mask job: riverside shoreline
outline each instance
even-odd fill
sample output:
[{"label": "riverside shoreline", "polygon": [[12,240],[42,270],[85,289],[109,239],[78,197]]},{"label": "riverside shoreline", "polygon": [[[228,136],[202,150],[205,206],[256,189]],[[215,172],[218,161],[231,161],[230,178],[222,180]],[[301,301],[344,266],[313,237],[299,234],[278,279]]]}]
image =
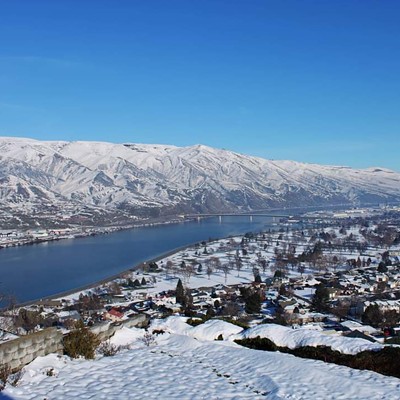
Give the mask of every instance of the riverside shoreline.
[{"label": "riverside shoreline", "polygon": [[[34,244],[39,244],[62,240],[78,239],[93,236],[109,234],[121,231],[146,227],[173,224],[191,221],[193,219],[182,219],[174,218],[174,219],[163,221],[144,222],[125,226],[96,227],[86,227],[80,230],[76,228],[71,228],[71,232],[67,235],[49,235],[41,237],[28,237],[32,234],[27,234],[24,236],[20,233],[21,237],[16,237],[15,240],[7,242],[0,242],[0,250],[14,247],[36,245]],[[51,232],[55,229],[49,229],[47,231]],[[18,232],[18,230],[14,230],[13,232]]]},{"label": "riverside shoreline", "polygon": [[[89,290],[113,281],[122,277],[126,274],[132,272],[137,271],[144,263],[148,264],[159,261],[165,258],[196,245],[199,241],[195,242],[169,250],[158,255],[148,260],[144,260],[130,268],[113,275],[77,288],[75,288],[65,291],[56,293],[51,295],[21,303],[16,304],[17,307],[24,307],[47,301],[55,301],[60,300],[65,297],[73,295],[83,291]],[[229,238],[229,236],[224,238],[224,237],[212,239],[212,241],[207,240],[207,243],[209,243]]]},{"label": "riverside shoreline", "polygon": [[[234,223],[234,228],[229,226],[230,222],[215,221],[211,218],[203,218],[212,220],[198,226],[191,226],[192,221],[181,219],[173,219],[137,225],[123,229],[126,233],[115,233],[123,238],[122,242],[105,239],[112,244],[107,249],[103,246],[99,253],[105,256],[101,258],[95,254],[90,254],[85,250],[78,252],[79,256],[69,253],[69,249],[76,245],[72,241],[65,246],[53,245],[47,249],[47,246],[41,246],[26,253],[28,262],[20,267],[29,276],[33,277],[37,283],[31,287],[23,281],[19,286],[27,288],[23,291],[15,290],[19,305],[32,304],[44,299],[49,300],[70,295],[80,291],[87,290],[119,278],[129,272],[136,271],[143,262],[156,262],[169,255],[212,237],[221,239],[238,235],[256,229],[263,229],[267,226],[262,219],[249,222]],[[57,263],[59,259],[63,269],[59,270],[57,281],[47,273],[52,271],[50,262]],[[20,263],[13,251],[9,252],[5,249],[6,261],[11,261],[6,266],[16,264],[18,267]],[[142,231],[145,236],[144,242],[138,241],[134,251],[132,245],[132,238],[138,238],[139,230],[143,227],[150,227]],[[108,255],[123,249],[120,243],[131,250],[115,260]],[[170,225],[170,227],[160,230],[154,238],[152,227]],[[12,284],[15,276],[19,283],[15,268],[9,270]],[[98,265],[92,263],[98,263],[99,267],[91,267],[92,275],[87,274],[86,265]],[[268,220],[271,228],[276,229],[279,224]],[[95,241],[89,240],[89,249],[93,248]],[[177,239],[182,236],[181,232],[189,235],[185,239]],[[35,273],[32,266],[37,266],[39,274]],[[62,258],[55,258],[53,254],[60,254]],[[37,277],[40,273],[44,276],[40,281]],[[92,239],[104,244],[103,239]],[[159,246],[158,239],[162,241],[165,245]],[[71,256],[73,261],[63,262]],[[71,283],[63,280],[64,274]],[[78,249],[86,249],[86,246],[78,246]],[[53,255],[47,262],[47,254]],[[169,237],[170,230],[173,235],[173,239]],[[79,279],[82,270],[84,278]],[[285,210],[288,214],[293,210]],[[38,290],[39,286],[46,290]],[[190,227],[186,229],[187,221]],[[117,265],[123,265],[120,270]],[[241,226],[239,231],[236,226]],[[36,259],[36,253],[40,255]],[[64,268],[67,273],[63,273]],[[130,256],[126,257],[129,252]]]}]

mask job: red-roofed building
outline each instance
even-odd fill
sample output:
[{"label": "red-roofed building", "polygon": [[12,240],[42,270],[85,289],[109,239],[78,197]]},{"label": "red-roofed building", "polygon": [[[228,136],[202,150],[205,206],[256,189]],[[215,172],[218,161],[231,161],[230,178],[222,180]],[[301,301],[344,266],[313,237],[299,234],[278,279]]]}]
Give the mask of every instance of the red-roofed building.
[{"label": "red-roofed building", "polygon": [[112,308],[104,314],[104,318],[112,321],[113,322],[118,322],[122,320],[124,316],[125,315],[121,312],[113,308]]}]

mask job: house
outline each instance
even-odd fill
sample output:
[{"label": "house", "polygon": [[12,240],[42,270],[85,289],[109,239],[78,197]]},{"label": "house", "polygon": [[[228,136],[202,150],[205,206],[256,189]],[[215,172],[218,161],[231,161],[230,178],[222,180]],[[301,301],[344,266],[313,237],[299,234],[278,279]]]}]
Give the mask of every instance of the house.
[{"label": "house", "polygon": [[376,341],[374,338],[368,335],[363,333],[358,330],[354,330],[344,334],[345,337],[354,338],[360,338],[375,343]]},{"label": "house", "polygon": [[195,303],[200,302],[204,302],[209,301],[211,300],[211,296],[209,293],[202,291],[192,291],[192,296],[194,304]]},{"label": "house", "polygon": [[61,311],[57,313],[58,318],[60,323],[63,323],[67,321],[78,321],[82,319],[81,316],[78,311],[74,310],[70,310],[72,311]]},{"label": "house", "polygon": [[123,320],[124,318],[124,314],[114,308],[111,308],[111,309],[105,312],[104,314],[104,318],[113,322],[119,322]]},{"label": "house", "polygon": [[376,274],[375,277],[376,282],[387,282],[389,278],[388,277],[386,274]]},{"label": "house", "polygon": [[340,290],[342,289],[334,288],[328,287],[330,288],[327,288],[329,296],[329,300],[334,299],[340,295],[342,291]]},{"label": "house", "polygon": [[45,299],[43,300],[37,301],[36,304],[37,306],[48,307],[54,309],[60,309],[64,306],[63,305],[61,300],[57,300]]},{"label": "house", "polygon": [[193,309],[198,310],[205,310],[209,308],[210,308],[210,304],[204,301],[198,301],[200,302],[195,302],[193,305]]},{"label": "house", "polygon": [[294,299],[285,299],[287,298],[280,300],[279,299],[278,304],[279,308],[283,310],[285,312],[292,314],[298,305],[297,301]]},{"label": "house", "polygon": [[361,301],[357,303],[357,313],[360,315],[364,313],[367,307],[371,305],[375,305],[379,307],[380,310],[384,312],[393,310],[397,312],[400,312],[400,300],[377,300],[373,301]]},{"label": "house", "polygon": [[375,328],[369,325],[364,325],[360,323],[355,321],[348,320],[340,323],[341,326],[343,327],[345,331],[351,332],[352,331],[356,331],[361,333],[370,337],[373,335],[378,333],[379,331]]}]

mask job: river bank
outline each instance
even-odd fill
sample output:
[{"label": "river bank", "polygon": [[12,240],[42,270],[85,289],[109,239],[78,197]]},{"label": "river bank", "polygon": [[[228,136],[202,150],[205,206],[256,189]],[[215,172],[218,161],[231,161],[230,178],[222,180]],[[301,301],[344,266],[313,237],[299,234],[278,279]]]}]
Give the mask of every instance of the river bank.
[{"label": "river bank", "polygon": [[129,229],[124,229],[108,234],[84,237],[77,240],[61,240],[44,243],[34,246],[19,246],[3,249],[0,253],[0,261],[2,268],[2,277],[0,285],[0,292],[10,294],[17,298],[19,305],[39,299],[50,298],[57,294],[80,288],[93,286],[97,282],[108,279],[134,267],[145,261],[149,261],[173,250],[212,238],[219,238],[251,231],[259,231],[268,227],[273,227],[273,218],[265,217],[257,217],[250,221],[248,217],[225,217],[221,221],[216,217],[192,221],[171,221],[161,224],[146,224]]},{"label": "river bank", "polygon": [[[58,293],[50,296],[37,299],[15,305],[18,307],[24,307],[40,303],[41,302],[56,301],[72,295],[76,295],[81,292],[96,288],[96,287],[101,286],[121,278],[125,275],[129,273],[137,271],[145,264],[150,265],[148,264],[156,263],[166,258],[174,255],[177,253],[185,250],[196,245],[199,242],[195,242],[188,245],[183,246],[167,251],[141,263],[135,265],[130,268],[116,274],[97,281],[83,286]],[[221,240],[228,239],[229,237],[224,238],[217,238],[213,240],[208,242],[209,243],[217,242]]]},{"label": "river bank", "polygon": [[69,231],[66,233],[59,234],[60,230],[50,229],[37,232],[29,230],[30,231],[20,231],[16,230],[10,231],[0,231],[0,250],[11,247],[26,246],[62,240],[75,239],[84,238],[90,236],[104,235],[120,231],[138,228],[187,222],[194,219],[183,219],[178,217],[163,221],[155,220],[150,222],[144,222],[123,226],[95,227],[77,227],[65,229],[61,231]]},{"label": "river bank", "polygon": [[[172,219],[168,221],[148,222],[135,225],[125,229],[119,228],[108,234],[88,235],[75,240],[55,240],[35,246],[17,246],[0,250],[0,261],[2,268],[2,277],[0,285],[0,292],[12,294],[21,304],[39,299],[51,298],[55,295],[93,286],[98,282],[106,281],[144,262],[183,247],[212,238],[221,238],[269,229],[288,228],[286,225],[282,225],[278,217],[258,216],[254,214],[252,219],[248,215],[201,218],[189,221],[182,219]],[[284,210],[289,216],[292,210]],[[300,214],[300,210],[296,210],[296,214]],[[311,223],[317,222],[312,218]],[[282,210],[275,212],[281,214]]]}]

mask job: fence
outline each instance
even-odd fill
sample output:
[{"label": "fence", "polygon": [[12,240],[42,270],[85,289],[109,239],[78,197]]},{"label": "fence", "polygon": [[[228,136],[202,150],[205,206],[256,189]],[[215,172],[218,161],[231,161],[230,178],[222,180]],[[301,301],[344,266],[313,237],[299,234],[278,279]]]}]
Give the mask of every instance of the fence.
[{"label": "fence", "polygon": [[[19,370],[37,357],[53,353],[63,354],[63,335],[59,329],[53,327],[12,340],[0,344],[0,366],[8,365],[14,371]],[[99,337],[100,341],[104,341],[113,336],[116,331],[124,327],[145,327],[148,323],[148,316],[141,314],[118,323],[105,323],[94,327],[90,330]]]},{"label": "fence", "polygon": [[37,357],[46,355],[52,353],[57,353],[62,354],[63,350],[62,341],[63,336],[61,332],[55,328],[50,328],[0,344],[0,365],[7,365],[14,371],[21,368],[32,361]]},{"label": "fence", "polygon": [[104,341],[108,339],[113,336],[116,331],[124,327],[130,328],[133,327],[146,327],[149,320],[147,316],[143,314],[138,315],[118,323],[104,323],[100,325],[97,325],[90,330],[97,335],[100,341]]}]

